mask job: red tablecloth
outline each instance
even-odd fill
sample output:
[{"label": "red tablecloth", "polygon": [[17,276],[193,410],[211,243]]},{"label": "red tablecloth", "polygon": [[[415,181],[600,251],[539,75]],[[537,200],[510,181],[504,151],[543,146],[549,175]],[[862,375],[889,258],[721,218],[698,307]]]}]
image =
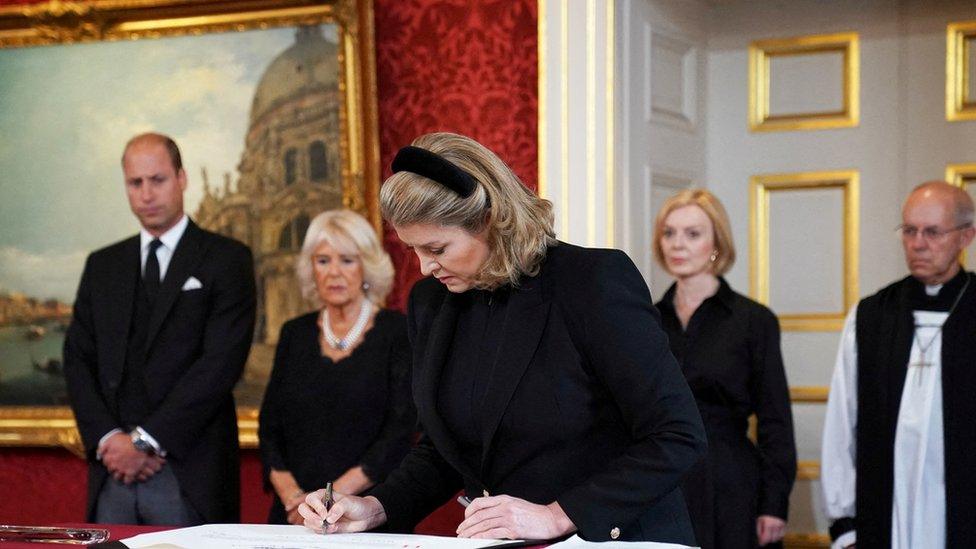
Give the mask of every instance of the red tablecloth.
[{"label": "red tablecloth", "polygon": [[[74,527],[85,528],[101,528],[108,529],[110,533],[110,537],[108,541],[114,541],[131,537],[139,534],[159,531],[173,528],[174,527],[156,526],[116,525],[108,525],[77,523],[61,523],[50,526]],[[20,542],[0,542],[0,548],[7,549],[39,549],[45,547],[73,547],[69,545],[44,544]]]}]

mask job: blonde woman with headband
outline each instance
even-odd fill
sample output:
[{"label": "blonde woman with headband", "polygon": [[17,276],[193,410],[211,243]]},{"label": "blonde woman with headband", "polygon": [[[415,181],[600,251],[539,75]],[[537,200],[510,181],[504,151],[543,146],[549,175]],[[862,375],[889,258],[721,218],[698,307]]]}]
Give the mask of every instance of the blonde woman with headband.
[{"label": "blonde woman with headband", "polygon": [[[788,388],[780,348],[780,334],[777,319],[769,309],[733,291],[722,276],[734,264],[735,254],[728,218],[719,200],[707,190],[694,189],[681,192],[665,201],[655,222],[653,250],[656,259],[676,280],[658,304],[668,341],[696,398],[708,436],[709,449],[706,459],[699,463],[682,486],[701,549],[769,547],[779,546],[785,531],[790,493],[796,471],[796,453]],[[747,437],[748,417],[754,413],[758,420],[758,445]]]},{"label": "blonde woman with headband", "polygon": [[413,394],[424,435],[396,470],[366,498],[338,494],[334,505],[323,502],[324,490],[309,495],[299,509],[306,526],[318,532],[355,532],[383,526],[393,531],[410,531],[419,520],[461,490],[467,507],[456,534],[469,538],[556,539],[576,532],[586,540],[646,540],[694,545],[694,538],[678,483],[684,473],[704,452],[704,433],[694,401],[670,352],[643,278],[628,257],[618,250],[585,249],[555,240],[550,203],[532,194],[496,155],[468,137],[439,132],[420,137],[396,155],[392,175],[381,188],[381,211],[404,243],[417,253],[425,278],[411,292],[408,317],[413,356]]},{"label": "blonde woman with headband", "polygon": [[[415,424],[415,415],[409,393],[409,349],[404,315],[381,307],[392,285],[393,267],[372,226],[361,216],[349,210],[331,210],[314,217],[308,228],[296,268],[303,295],[317,310],[288,321],[281,329],[273,369],[259,415],[259,432],[265,482],[275,493],[268,522],[302,524],[297,508],[309,490],[331,483],[343,493],[358,494],[385,478],[408,451]],[[324,410],[329,413],[325,421],[316,415]]]}]

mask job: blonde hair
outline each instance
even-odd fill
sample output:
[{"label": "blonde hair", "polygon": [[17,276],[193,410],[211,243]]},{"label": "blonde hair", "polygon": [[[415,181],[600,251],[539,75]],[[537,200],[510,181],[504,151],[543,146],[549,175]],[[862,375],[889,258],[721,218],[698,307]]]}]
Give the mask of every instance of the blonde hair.
[{"label": "blonde hair", "polygon": [[652,246],[654,258],[661,266],[667,270],[661,243],[665,221],[668,215],[674,210],[691,205],[699,207],[711,221],[713,229],[713,237],[716,254],[716,258],[711,267],[713,274],[720,276],[725,274],[732,266],[735,260],[735,251],[729,218],[722,204],[712,193],[704,189],[688,189],[679,192],[666,200],[658,212],[654,225],[653,242]]},{"label": "blonde hair", "polygon": [[312,255],[322,244],[327,244],[341,253],[359,256],[362,266],[365,298],[381,307],[392,287],[394,270],[391,259],[382,246],[376,232],[367,220],[360,215],[348,209],[327,210],[316,216],[309,224],[300,253],[297,260],[296,271],[302,294],[305,299],[319,307],[324,306],[318,293],[313,273]]},{"label": "blonde hair", "polygon": [[470,175],[477,183],[477,188],[469,197],[463,198],[442,184],[412,172],[402,171],[393,175],[383,183],[380,193],[380,206],[383,217],[394,226],[421,224],[460,227],[472,235],[487,230],[487,241],[490,249],[488,258],[473,286],[484,289],[493,289],[508,283],[517,287],[520,276],[537,276],[548,247],[556,243],[553,222],[552,203],[532,193],[500,158],[481,144],[467,137],[450,133],[431,133],[419,137],[411,144],[439,155]]}]

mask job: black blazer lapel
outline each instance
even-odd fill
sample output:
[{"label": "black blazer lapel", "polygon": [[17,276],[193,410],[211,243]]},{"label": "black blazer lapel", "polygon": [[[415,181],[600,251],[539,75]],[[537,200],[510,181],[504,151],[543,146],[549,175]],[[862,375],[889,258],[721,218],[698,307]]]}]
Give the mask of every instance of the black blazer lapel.
[{"label": "black blazer lapel", "polygon": [[146,343],[147,351],[157,335],[165,319],[180,293],[183,285],[192,271],[199,263],[202,258],[202,231],[190,220],[174,252],[157,296],[150,319]]},{"label": "black blazer lapel", "polygon": [[105,318],[109,328],[104,332],[117,335],[117,344],[112,346],[112,354],[104,363],[104,374],[107,379],[121,379],[127,349],[126,345],[131,325],[137,279],[141,276],[140,237],[136,236],[126,241],[121,252],[117,257],[113,270],[117,275],[112,282],[113,291],[106,294],[106,300],[104,304]]},{"label": "black blazer lapel", "polygon": [[420,365],[417,383],[416,400],[417,410],[424,430],[444,459],[465,477],[476,478],[475,471],[461,460],[459,451],[455,440],[437,411],[438,386],[443,368],[448,358],[453,341],[458,315],[458,297],[452,293],[447,293],[436,315],[431,324],[426,346],[418,360]]},{"label": "black blazer lapel", "polygon": [[502,346],[499,351],[483,404],[484,430],[482,434],[482,476],[487,464],[487,457],[502,417],[537,348],[546,325],[550,308],[550,301],[543,298],[540,277],[525,280],[522,286],[512,291],[509,299],[503,332]]}]

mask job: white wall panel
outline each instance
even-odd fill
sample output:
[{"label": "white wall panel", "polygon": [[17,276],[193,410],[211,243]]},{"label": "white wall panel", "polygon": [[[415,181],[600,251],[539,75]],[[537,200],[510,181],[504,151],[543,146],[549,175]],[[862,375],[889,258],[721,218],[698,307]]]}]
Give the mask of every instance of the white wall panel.
[{"label": "white wall panel", "polygon": [[844,266],[843,262],[844,240],[843,236],[844,200],[844,189],[800,189],[796,190],[780,190],[770,193],[769,219],[769,263],[770,297],[768,305],[779,314],[826,313],[844,310],[843,277]]},{"label": "white wall panel", "polygon": [[829,386],[832,371],[835,359],[835,352],[840,339],[840,332],[822,332],[805,331],[801,332],[783,332],[781,338],[781,347],[785,360],[787,379],[790,386]]},{"label": "white wall panel", "polygon": [[795,114],[838,111],[843,109],[843,82],[844,54],[837,52],[825,52],[815,54],[776,56],[770,58],[769,81],[770,90],[769,105],[771,115]]}]

